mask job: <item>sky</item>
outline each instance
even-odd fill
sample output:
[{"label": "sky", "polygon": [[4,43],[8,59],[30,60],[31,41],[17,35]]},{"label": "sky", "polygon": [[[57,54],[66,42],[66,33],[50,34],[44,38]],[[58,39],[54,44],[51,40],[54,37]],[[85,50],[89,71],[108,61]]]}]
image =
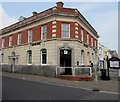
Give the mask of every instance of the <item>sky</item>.
[{"label": "sky", "polygon": [[[105,46],[112,50],[117,50],[118,52],[118,2],[81,2],[78,0],[78,3],[77,1],[67,2],[69,1],[65,2],[64,1],[66,0],[61,0],[65,3],[64,4],[64,7],[69,8],[77,8],[88,21],[95,29],[98,33],[100,35],[99,42],[100,43]],[[18,22],[19,17],[21,16],[28,17],[32,16],[32,12],[35,11],[40,12],[50,8],[54,6],[56,6],[56,2],[50,2],[45,0],[45,2],[29,2],[25,1],[27,2],[9,2],[10,1],[2,2],[0,4],[0,22],[3,22],[1,23],[0,24],[0,29],[1,29],[12,24],[16,22]]]}]

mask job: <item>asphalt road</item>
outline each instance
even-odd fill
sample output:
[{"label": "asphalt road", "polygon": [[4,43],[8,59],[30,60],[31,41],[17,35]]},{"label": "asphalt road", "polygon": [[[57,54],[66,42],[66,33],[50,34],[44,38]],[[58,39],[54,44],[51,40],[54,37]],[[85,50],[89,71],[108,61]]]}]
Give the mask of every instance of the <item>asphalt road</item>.
[{"label": "asphalt road", "polygon": [[118,100],[118,96],[117,94],[105,93],[104,93],[93,91],[77,88],[69,87],[65,86],[55,85],[44,83],[41,82],[41,83],[29,81],[23,79],[19,79],[6,77],[3,76],[2,81],[2,99],[5,100]]}]

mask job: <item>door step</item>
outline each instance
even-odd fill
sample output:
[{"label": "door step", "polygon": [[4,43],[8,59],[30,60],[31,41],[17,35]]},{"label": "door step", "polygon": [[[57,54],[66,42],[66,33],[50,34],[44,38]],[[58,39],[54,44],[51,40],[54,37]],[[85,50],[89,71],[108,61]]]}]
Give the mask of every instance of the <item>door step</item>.
[{"label": "door step", "polygon": [[92,81],[93,79],[93,77],[89,76],[78,76],[66,75],[56,75],[55,77],[57,78],[69,80],[80,81]]}]

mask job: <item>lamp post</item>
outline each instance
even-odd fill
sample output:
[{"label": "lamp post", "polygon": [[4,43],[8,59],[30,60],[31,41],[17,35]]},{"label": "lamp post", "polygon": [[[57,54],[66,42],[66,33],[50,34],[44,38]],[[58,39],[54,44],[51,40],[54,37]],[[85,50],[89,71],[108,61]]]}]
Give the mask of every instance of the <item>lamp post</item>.
[{"label": "lamp post", "polygon": [[1,54],[2,58],[2,62],[3,64],[3,59],[4,55],[3,53]]},{"label": "lamp post", "polygon": [[106,57],[107,65],[107,74],[108,72],[107,80],[110,80],[109,68],[109,65],[108,56]]}]

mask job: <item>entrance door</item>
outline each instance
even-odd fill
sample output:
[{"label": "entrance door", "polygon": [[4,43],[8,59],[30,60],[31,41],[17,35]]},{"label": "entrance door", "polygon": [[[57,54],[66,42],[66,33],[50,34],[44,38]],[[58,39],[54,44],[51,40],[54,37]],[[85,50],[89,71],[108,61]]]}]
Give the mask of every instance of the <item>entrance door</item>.
[{"label": "entrance door", "polygon": [[[61,49],[60,52],[60,66],[63,67],[71,67],[71,50],[66,49],[68,50],[65,49]],[[65,68],[65,74],[72,74],[71,69],[72,68]]]}]

